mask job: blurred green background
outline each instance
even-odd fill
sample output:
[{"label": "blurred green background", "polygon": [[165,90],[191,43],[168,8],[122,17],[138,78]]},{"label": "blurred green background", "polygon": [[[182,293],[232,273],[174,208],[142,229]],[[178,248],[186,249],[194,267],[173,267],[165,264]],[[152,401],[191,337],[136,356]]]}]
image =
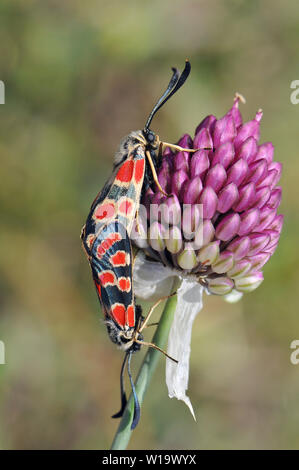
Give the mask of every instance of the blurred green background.
[{"label": "blurred green background", "polygon": [[[109,447],[118,423],[110,417],[119,407],[119,371],[123,355],[108,339],[92,282],[89,267],[81,249],[79,234],[92,201],[111,171],[113,155],[121,138],[130,131],[142,127],[153,104],[168,81],[171,66],[183,67],[185,58],[189,57],[193,69],[190,79],[177,96],[170,101],[154,120],[153,128],[167,141],[176,141],[183,132],[192,132],[205,115],[212,113],[220,117],[230,108],[236,90],[248,99],[241,109],[245,120],[251,119],[257,109],[263,107],[262,141],[272,140],[276,150],[276,159],[284,164],[282,212],[286,215],[280,246],[264,270],[265,280],[259,289],[233,306],[214,296],[206,297],[204,309],[197,319],[193,332],[189,394],[197,416],[196,424],[185,405],[167,397],[163,356],[146,396],[141,421],[131,440],[130,449],[226,449],[299,448],[299,367],[290,363],[290,342],[299,337],[298,292],[298,232],[299,228],[298,177],[299,166],[298,149],[299,106],[290,103],[290,83],[299,78],[299,3],[295,0],[236,1],[154,0],[150,1],[0,0],[0,78],[6,84],[6,104],[0,106],[1,206],[1,293],[0,338],[6,345],[6,365],[0,365],[0,447],[8,449],[103,449]],[[133,359],[135,374],[144,353]]]}]

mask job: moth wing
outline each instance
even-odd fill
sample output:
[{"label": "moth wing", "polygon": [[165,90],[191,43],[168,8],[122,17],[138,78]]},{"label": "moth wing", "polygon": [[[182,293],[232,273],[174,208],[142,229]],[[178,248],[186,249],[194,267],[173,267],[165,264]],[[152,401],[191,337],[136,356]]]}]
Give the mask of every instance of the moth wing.
[{"label": "moth wing", "polygon": [[132,252],[131,243],[128,234],[124,225],[117,220],[114,221],[104,226],[97,236],[92,246],[90,262],[94,280],[99,299],[103,308],[106,319],[113,319],[119,327],[123,328],[126,326],[131,327],[135,327],[135,318],[134,295],[132,285]]},{"label": "moth wing", "polygon": [[133,150],[129,155],[121,164],[117,165],[110,179],[96,198],[93,203],[81,236],[85,250],[89,256],[91,246],[94,240],[105,226],[117,219],[126,227],[128,234],[131,233],[133,222],[140,203],[141,193],[144,179],[145,165],[145,156],[143,147],[140,145]]}]

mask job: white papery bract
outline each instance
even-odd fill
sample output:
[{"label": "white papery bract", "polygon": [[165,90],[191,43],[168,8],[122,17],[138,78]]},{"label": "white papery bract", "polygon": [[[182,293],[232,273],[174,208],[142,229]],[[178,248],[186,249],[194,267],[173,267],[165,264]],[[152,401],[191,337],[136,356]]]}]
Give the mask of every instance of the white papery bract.
[{"label": "white papery bract", "polygon": [[182,281],[177,293],[177,303],[173,321],[169,335],[167,352],[170,356],[179,361],[178,365],[169,359],[166,359],[166,382],[168,389],[168,394],[170,398],[174,397],[185,402],[195,420],[195,416],[191,402],[189,398],[185,393],[188,388],[189,372],[189,363],[191,348],[191,341],[192,327],[196,316],[202,308],[202,297],[204,288],[194,280],[182,278],[179,272],[164,266],[161,263],[147,260],[142,252],[139,252],[135,260],[133,276],[134,282],[134,290],[137,297],[147,300],[153,301],[171,293],[171,289],[176,275]]}]

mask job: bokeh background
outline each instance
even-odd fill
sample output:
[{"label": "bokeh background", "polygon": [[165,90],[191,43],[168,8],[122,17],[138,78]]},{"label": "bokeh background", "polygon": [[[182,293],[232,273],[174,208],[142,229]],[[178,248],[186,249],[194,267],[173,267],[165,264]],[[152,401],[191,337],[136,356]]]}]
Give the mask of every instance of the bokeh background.
[{"label": "bokeh background", "polygon": [[[1,288],[0,338],[6,345],[6,365],[0,365],[0,447],[6,449],[108,449],[118,424],[109,417],[119,407],[119,372],[123,354],[110,342],[104,327],[88,265],[80,246],[79,234],[92,201],[110,173],[114,153],[121,138],[130,131],[142,127],[152,105],[168,81],[171,65],[182,67],[187,56],[193,69],[190,78],[179,94],[167,104],[155,119],[153,127],[165,140],[174,142],[185,132],[192,132],[205,115],[212,113],[220,117],[230,108],[235,91],[241,92],[248,101],[241,109],[246,120],[250,119],[258,108],[263,107],[262,141],[272,140],[276,149],[276,158],[284,164],[282,211],[286,217],[279,248],[264,270],[266,280],[256,292],[246,295],[239,304],[229,305],[216,296],[206,297],[204,309],[197,319],[193,332],[189,394],[197,416],[196,424],[183,403],[167,397],[163,356],[146,396],[141,421],[131,440],[130,449],[262,449],[299,448],[299,367],[290,363],[290,342],[299,338],[298,280],[299,276],[298,249],[299,212],[298,191],[298,141],[299,107],[290,103],[290,83],[299,78],[299,3],[295,0],[234,1],[202,0],[103,1],[57,0],[0,0],[0,78],[6,84],[6,104],[0,106]],[[144,353],[133,359],[135,374]]]}]

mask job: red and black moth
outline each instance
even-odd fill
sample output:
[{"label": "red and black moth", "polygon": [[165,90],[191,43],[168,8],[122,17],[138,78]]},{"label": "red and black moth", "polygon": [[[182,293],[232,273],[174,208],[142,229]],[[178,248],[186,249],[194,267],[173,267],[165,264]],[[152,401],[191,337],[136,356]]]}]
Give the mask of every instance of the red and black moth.
[{"label": "red and black moth", "polygon": [[163,146],[170,147],[181,150],[194,152],[195,150],[183,149],[175,145],[161,142],[156,134],[150,130],[150,124],[155,114],[184,83],[189,75],[191,68],[189,61],[186,61],[185,68],[181,74],[173,67],[173,73],[167,88],[154,107],[149,116],[143,130],[133,131],[121,142],[119,150],[115,155],[114,166],[112,175],[94,201],[81,234],[84,249],[90,264],[94,281],[99,299],[105,316],[105,321],[110,339],[126,352],[121,372],[121,410],[113,417],[122,417],[127,401],[123,384],[123,378],[126,362],[135,401],[134,419],[130,428],[134,429],[139,422],[140,410],[130,370],[130,364],[132,353],[139,350],[142,344],[150,346],[160,350],[155,344],[144,342],[142,333],[154,308],[143,318],[141,307],[135,303],[132,275],[133,257],[130,236],[134,221],[137,214],[143,192],[148,188],[153,181],[157,184],[161,192],[165,194],[158,181],[156,170]]}]

